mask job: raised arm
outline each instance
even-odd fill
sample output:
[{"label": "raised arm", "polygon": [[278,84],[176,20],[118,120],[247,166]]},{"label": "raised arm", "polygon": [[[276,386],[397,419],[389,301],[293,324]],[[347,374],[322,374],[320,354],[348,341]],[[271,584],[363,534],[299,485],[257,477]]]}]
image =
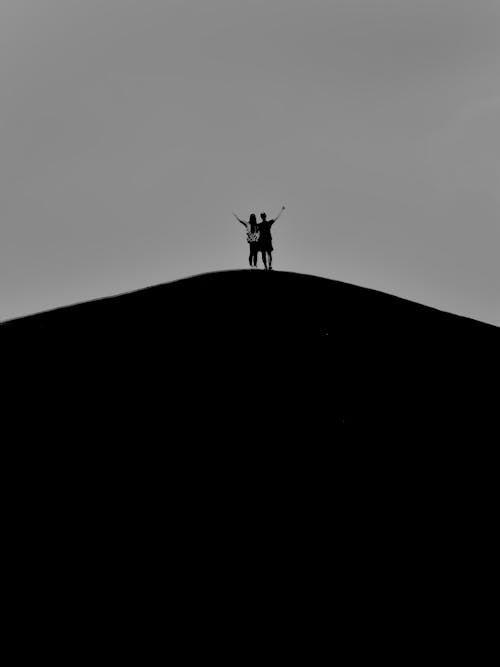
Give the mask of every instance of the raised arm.
[{"label": "raised arm", "polygon": [[246,227],[247,227],[248,223],[242,220],[233,212],[234,217],[242,224]]},{"label": "raised arm", "polygon": [[285,209],[285,208],[284,204],[281,209],[277,215],[274,219],[274,222],[276,222],[282,213]]}]

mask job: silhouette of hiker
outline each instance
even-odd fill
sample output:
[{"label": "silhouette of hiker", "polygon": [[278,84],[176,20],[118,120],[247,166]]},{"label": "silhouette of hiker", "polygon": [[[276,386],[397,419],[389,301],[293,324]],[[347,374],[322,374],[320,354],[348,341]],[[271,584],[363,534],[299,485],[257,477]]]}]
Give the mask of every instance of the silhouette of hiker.
[{"label": "silhouette of hiker", "polygon": [[241,220],[234,212],[233,214],[238,221],[246,227],[247,231],[247,240],[249,244],[250,253],[249,256],[249,264],[251,268],[256,268],[257,264],[259,247],[259,240],[260,234],[258,230],[258,226],[255,214],[251,214],[248,222]]},{"label": "silhouette of hiker", "polygon": [[272,253],[274,249],[272,243],[271,227],[278,219],[286,207],[282,206],[281,210],[274,219],[268,220],[265,212],[261,213],[261,222],[256,226],[260,233],[259,248],[262,254],[262,257],[265,269],[272,270]]}]

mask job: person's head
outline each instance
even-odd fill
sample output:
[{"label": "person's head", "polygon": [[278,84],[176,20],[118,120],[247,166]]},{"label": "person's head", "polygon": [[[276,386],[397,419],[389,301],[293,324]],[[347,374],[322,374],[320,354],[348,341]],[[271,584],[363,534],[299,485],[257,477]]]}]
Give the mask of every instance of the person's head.
[{"label": "person's head", "polygon": [[260,214],[262,221],[266,221],[267,216],[265,212],[263,212]]},{"label": "person's head", "polygon": [[255,230],[257,226],[257,221],[256,216],[253,212],[249,217],[249,222],[250,230],[252,233],[256,231]]}]

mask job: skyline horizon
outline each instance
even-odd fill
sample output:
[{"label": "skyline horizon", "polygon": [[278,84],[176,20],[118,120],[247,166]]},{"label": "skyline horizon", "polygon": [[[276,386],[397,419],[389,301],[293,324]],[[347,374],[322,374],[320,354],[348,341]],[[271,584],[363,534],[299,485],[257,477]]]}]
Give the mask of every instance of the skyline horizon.
[{"label": "skyline horizon", "polygon": [[[103,295],[81,301],[76,301],[25,314],[8,319],[0,320],[0,325],[34,316],[48,314],[52,312],[96,302],[110,300],[124,296],[181,282],[218,274],[246,272],[251,273],[265,270],[261,265],[254,270],[248,266],[220,269],[187,275],[172,279],[168,281],[145,285],[125,291]],[[460,318],[495,327],[500,329],[500,325],[450,311],[424,303],[408,299],[395,292],[389,292],[378,290],[369,286],[348,282],[327,276],[282,269],[273,269],[272,274],[288,274],[305,278],[312,278],[337,283],[365,291],[386,296],[431,310],[435,310],[442,313]]]}]

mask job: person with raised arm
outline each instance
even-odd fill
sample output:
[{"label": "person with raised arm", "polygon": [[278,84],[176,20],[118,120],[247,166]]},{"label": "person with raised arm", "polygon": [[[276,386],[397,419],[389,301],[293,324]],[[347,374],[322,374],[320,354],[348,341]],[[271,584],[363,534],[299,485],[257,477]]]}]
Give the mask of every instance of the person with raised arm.
[{"label": "person with raised arm", "polygon": [[260,234],[258,230],[258,226],[256,216],[253,212],[250,216],[248,222],[241,219],[233,212],[234,217],[243,225],[247,228],[247,240],[249,244],[249,248],[250,252],[249,257],[249,263],[251,268],[257,268],[257,264],[259,247],[259,240]]},{"label": "person with raised arm", "polygon": [[272,270],[272,253],[274,249],[272,243],[271,227],[278,219],[285,209],[284,204],[275,219],[268,220],[266,213],[262,212],[261,214],[261,222],[256,226],[260,233],[259,245],[259,249],[262,253],[262,257],[265,269]]}]

